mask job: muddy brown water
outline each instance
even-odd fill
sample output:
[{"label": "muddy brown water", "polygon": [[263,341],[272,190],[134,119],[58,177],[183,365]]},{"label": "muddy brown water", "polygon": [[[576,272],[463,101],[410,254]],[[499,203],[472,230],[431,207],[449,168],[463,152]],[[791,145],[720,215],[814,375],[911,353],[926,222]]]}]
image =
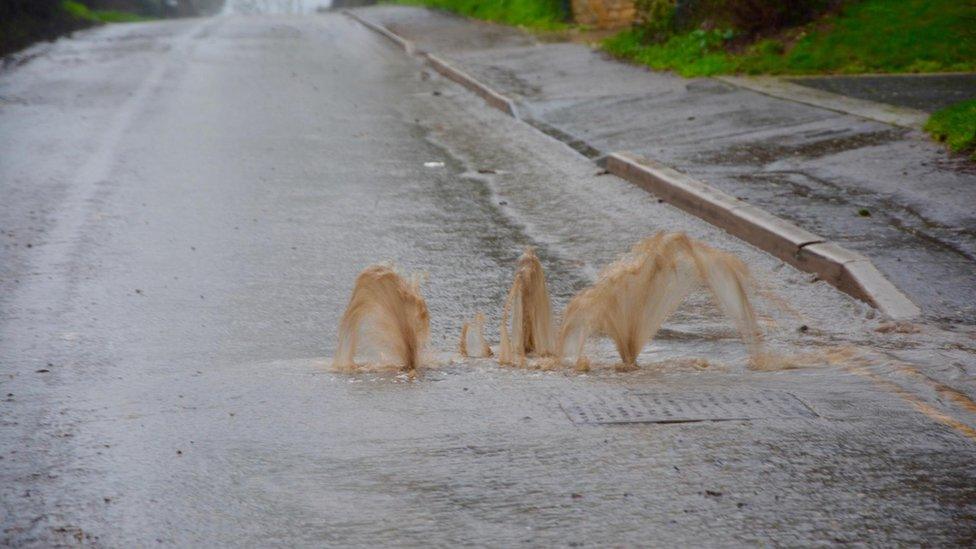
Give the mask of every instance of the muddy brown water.
[{"label": "muddy brown water", "polygon": [[[547,367],[559,366],[568,344],[576,357],[577,370],[587,371],[590,364],[583,347],[593,335],[612,339],[625,369],[636,369],[639,354],[686,298],[697,288],[707,288],[716,304],[735,325],[751,352],[754,364],[762,357],[761,333],[748,293],[753,281],[744,263],[731,254],[714,249],[681,233],[661,233],[635,243],[631,251],[606,267],[596,282],[573,297],[564,313],[557,345],[551,301],[542,264],[530,246],[518,260],[513,281],[502,308],[498,360],[500,364],[526,366],[528,356],[555,362]],[[354,371],[357,347],[362,343],[381,351],[381,359],[411,372],[420,366],[429,334],[429,314],[416,277],[409,283],[388,266],[370,266],[357,277],[352,296],[339,325],[339,337],[334,367],[338,370]],[[481,357],[493,355],[483,335],[484,316],[478,312],[473,322],[462,325],[460,355]]]}]

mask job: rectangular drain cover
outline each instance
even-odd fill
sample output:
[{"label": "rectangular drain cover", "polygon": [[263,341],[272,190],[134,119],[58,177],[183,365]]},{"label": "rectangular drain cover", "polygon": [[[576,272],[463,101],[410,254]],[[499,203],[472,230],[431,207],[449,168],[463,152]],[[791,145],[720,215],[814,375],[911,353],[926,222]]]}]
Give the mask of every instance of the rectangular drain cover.
[{"label": "rectangular drain cover", "polygon": [[778,418],[817,418],[817,414],[802,401],[790,393],[775,391],[746,392],[634,393],[608,397],[594,397],[590,399],[563,399],[559,405],[575,424],[670,423]]}]

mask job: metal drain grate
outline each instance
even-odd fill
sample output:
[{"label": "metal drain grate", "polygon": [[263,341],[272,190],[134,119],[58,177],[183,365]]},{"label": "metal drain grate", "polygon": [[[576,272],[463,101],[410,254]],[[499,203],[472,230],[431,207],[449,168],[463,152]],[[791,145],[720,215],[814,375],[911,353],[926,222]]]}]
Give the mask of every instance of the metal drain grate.
[{"label": "metal drain grate", "polygon": [[819,416],[807,405],[791,393],[775,391],[757,391],[753,392],[677,393],[650,393],[628,394],[611,397],[595,397],[591,399],[565,399],[560,402],[560,406],[572,421],[578,424],[672,423],[780,418],[814,418]]}]

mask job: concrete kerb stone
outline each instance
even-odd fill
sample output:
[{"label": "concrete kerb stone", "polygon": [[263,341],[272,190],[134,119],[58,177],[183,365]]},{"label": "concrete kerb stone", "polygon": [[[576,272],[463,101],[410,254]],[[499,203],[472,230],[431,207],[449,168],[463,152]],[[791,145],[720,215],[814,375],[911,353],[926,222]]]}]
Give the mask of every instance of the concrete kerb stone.
[{"label": "concrete kerb stone", "polygon": [[[829,281],[834,285],[839,287],[846,276],[845,265],[858,261],[867,261],[866,257],[858,253],[849,250],[831,242],[822,242],[806,246],[799,250],[794,265],[805,271],[815,273],[823,280]],[[867,301],[866,296],[858,295],[857,298]],[[843,291],[848,294],[853,288],[849,287]]]},{"label": "concrete kerb stone", "polygon": [[867,257],[832,243],[826,242],[803,247],[798,254],[799,267],[818,274],[822,279],[829,281],[843,291],[871,304],[891,318],[899,320],[917,317],[922,311],[879,272]]},{"label": "concrete kerb stone", "polygon": [[416,49],[412,41],[405,39],[394,33],[384,26],[373,22],[361,17],[354,13],[348,10],[342,10],[343,14],[353,19],[369,29],[385,37],[394,43],[402,49],[409,55],[415,55]]},{"label": "concrete kerb stone", "polygon": [[514,101],[495,91],[471,76],[442,59],[427,52],[425,56],[429,65],[442,75],[472,91],[484,99],[487,104],[517,119],[519,118],[518,111]]},{"label": "concrete kerb stone", "polygon": [[829,242],[821,237],[673,169],[630,153],[620,152],[607,155],[605,165],[608,171],[639,186],[682,209],[705,220],[739,238],[802,270],[813,273],[840,290],[877,308],[892,319],[908,319],[920,315],[920,309],[886,279],[866,257]]},{"label": "concrete kerb stone", "polygon": [[842,280],[842,284],[850,286],[852,295],[855,291],[865,296],[869,302],[888,317],[898,320],[915,318],[921,314],[921,310],[892,284],[868,259],[844,264],[845,276]]},{"label": "concrete kerb stone", "polygon": [[798,253],[806,246],[818,243],[824,242],[824,238],[803,229],[766,211],[752,205],[745,204],[725,214],[729,220],[726,225],[731,226],[731,230],[726,230],[744,240],[753,244],[776,257],[795,265]]},{"label": "concrete kerb stone", "polygon": [[795,263],[798,252],[806,245],[825,241],[822,237],[804,230],[704,183],[675,170],[650,160],[628,153],[613,153],[607,156],[606,169],[612,173],[630,181],[682,209],[713,224],[787,262]]}]

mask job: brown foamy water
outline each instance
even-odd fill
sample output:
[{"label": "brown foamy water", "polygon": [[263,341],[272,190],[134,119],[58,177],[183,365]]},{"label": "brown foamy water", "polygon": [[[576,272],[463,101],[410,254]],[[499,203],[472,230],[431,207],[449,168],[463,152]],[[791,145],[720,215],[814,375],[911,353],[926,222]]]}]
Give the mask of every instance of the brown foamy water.
[{"label": "brown foamy water", "polygon": [[504,305],[500,330],[499,363],[511,365],[524,365],[526,357],[531,354],[539,356],[548,356],[554,353],[553,323],[550,300],[542,265],[530,246],[524,252],[518,262],[514,278]]},{"label": "brown foamy water", "polygon": [[418,279],[407,281],[391,267],[383,265],[373,265],[365,269],[358,275],[350,301],[340,321],[337,349],[333,364],[336,369],[343,370],[355,369],[357,352],[363,346],[380,353],[380,360],[394,364],[405,370],[415,370],[421,363],[429,335],[429,312],[425,301],[420,293]]},{"label": "brown foamy water", "polygon": [[642,349],[651,341],[662,325],[692,291],[705,286],[719,307],[736,325],[755,360],[762,355],[760,331],[747,294],[750,278],[747,267],[737,258],[727,253],[716,250],[681,233],[659,233],[638,243],[626,254],[605,268],[596,283],[580,292],[570,301],[565,312],[558,340],[558,356],[575,355],[578,369],[587,369],[589,364],[585,351],[586,340],[595,336],[609,337],[614,343],[625,368],[633,368]]}]

